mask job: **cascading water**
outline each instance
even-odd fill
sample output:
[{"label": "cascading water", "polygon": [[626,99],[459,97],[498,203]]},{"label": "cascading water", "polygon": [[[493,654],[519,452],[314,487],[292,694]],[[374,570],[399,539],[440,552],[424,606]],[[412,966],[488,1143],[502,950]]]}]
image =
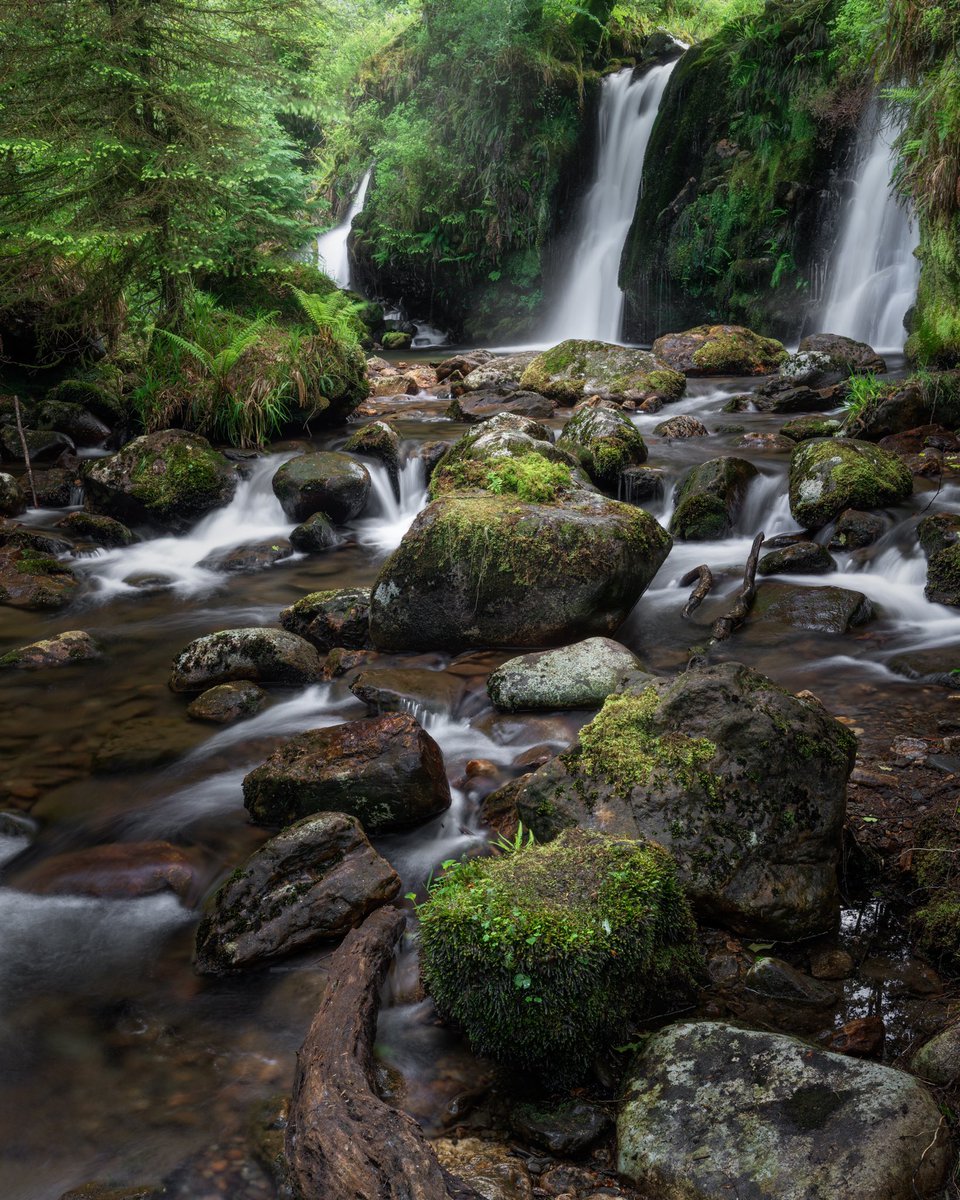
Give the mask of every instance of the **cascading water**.
[{"label": "cascading water", "polygon": [[372,487],[370,508],[374,510],[373,514],[354,523],[359,544],[379,552],[389,552],[397,547],[416,516],[428,502],[425,465],[422,458],[410,456],[400,468],[397,492],[386,469],[380,464],[368,464]]},{"label": "cascading water", "polygon": [[892,145],[900,130],[875,106],[870,107],[861,129],[856,152],[857,174],[855,189],[849,200],[833,262],[827,300],[820,321],[822,330],[864,341],[879,350],[901,351],[905,340],[904,318],[916,295],[920,267],[914,253],[919,241],[919,229],[911,213],[898,199],[891,184],[897,157]]},{"label": "cascading water", "polygon": [[342,222],[316,239],[316,256],[317,264],[340,288],[349,289],[351,285],[351,267],[348,249],[348,240],[354,219],[363,209],[372,173],[372,168],[366,172]]},{"label": "cascading water", "polygon": [[554,343],[570,338],[596,339],[608,342],[619,342],[625,297],[618,284],[620,261],[639,197],[646,149],[667,83],[676,62],[654,67],[637,79],[630,68],[604,79],[599,112],[599,147],[595,181],[582,202],[572,236],[573,254],[558,288],[558,297],[545,332],[545,340]]}]

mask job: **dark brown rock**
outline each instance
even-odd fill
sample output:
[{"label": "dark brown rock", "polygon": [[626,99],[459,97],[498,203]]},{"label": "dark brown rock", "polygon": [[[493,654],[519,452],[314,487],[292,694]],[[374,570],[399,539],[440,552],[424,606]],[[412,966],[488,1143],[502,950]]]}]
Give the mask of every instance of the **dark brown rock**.
[{"label": "dark brown rock", "polygon": [[196,869],[184,851],[166,842],[104,844],[55,856],[41,862],[15,880],[17,890],[46,895],[80,895],[121,899],[141,897],[168,890],[184,899],[196,891]]}]

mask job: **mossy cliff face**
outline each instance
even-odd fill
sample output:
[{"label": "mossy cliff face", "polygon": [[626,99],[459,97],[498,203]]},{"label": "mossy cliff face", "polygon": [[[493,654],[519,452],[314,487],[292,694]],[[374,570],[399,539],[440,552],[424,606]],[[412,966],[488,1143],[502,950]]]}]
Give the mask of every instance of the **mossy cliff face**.
[{"label": "mossy cliff face", "polygon": [[910,472],[898,457],[870,443],[847,439],[815,439],[801,442],[792,453],[790,468],[790,504],[792,516],[803,528],[820,529],[848,508],[869,510],[899,503],[912,494],[913,482]]}]

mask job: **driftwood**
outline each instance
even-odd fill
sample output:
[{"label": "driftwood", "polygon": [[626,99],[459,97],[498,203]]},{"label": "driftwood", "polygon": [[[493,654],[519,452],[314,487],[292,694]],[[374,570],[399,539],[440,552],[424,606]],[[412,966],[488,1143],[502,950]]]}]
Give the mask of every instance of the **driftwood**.
[{"label": "driftwood", "polygon": [[682,611],[683,618],[689,618],[700,605],[714,586],[715,579],[708,565],[702,564],[685,574],[680,581],[680,587],[688,587],[697,579],[697,584]]},{"label": "driftwood", "polygon": [[404,910],[385,906],[372,914],[358,929],[352,930],[330,960],[330,986],[299,1053],[285,1146],[290,1182],[299,1200],[474,1200],[481,1200],[477,1193],[444,1171],[419,1126],[411,1117],[389,1106],[375,1094],[372,1050],[380,1001],[380,990],[406,923]]},{"label": "driftwood", "polygon": [[32,508],[38,508],[37,496],[29,451],[23,426],[19,396],[13,395],[15,417],[19,438],[26,467],[26,471],[30,487],[32,499]]},{"label": "driftwood", "polygon": [[746,619],[753,605],[756,595],[756,574],[761,546],[764,540],[764,533],[760,532],[755,538],[745,567],[743,583],[733,606],[728,613],[716,620],[712,629],[713,641],[725,641]]}]

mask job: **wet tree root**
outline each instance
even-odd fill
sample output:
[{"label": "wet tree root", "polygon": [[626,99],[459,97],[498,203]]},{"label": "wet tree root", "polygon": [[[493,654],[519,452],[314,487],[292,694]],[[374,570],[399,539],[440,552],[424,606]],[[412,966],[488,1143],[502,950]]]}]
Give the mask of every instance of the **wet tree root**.
[{"label": "wet tree root", "polygon": [[688,587],[696,580],[698,581],[681,613],[684,618],[689,618],[700,605],[712,589],[715,583],[715,579],[710,569],[705,563],[684,574],[680,581],[680,587]]},{"label": "wet tree root", "polygon": [[755,538],[745,568],[743,582],[734,604],[727,614],[717,619],[712,628],[713,642],[726,640],[746,620],[756,597],[756,575],[760,549],[764,540],[764,533],[760,531]]}]

